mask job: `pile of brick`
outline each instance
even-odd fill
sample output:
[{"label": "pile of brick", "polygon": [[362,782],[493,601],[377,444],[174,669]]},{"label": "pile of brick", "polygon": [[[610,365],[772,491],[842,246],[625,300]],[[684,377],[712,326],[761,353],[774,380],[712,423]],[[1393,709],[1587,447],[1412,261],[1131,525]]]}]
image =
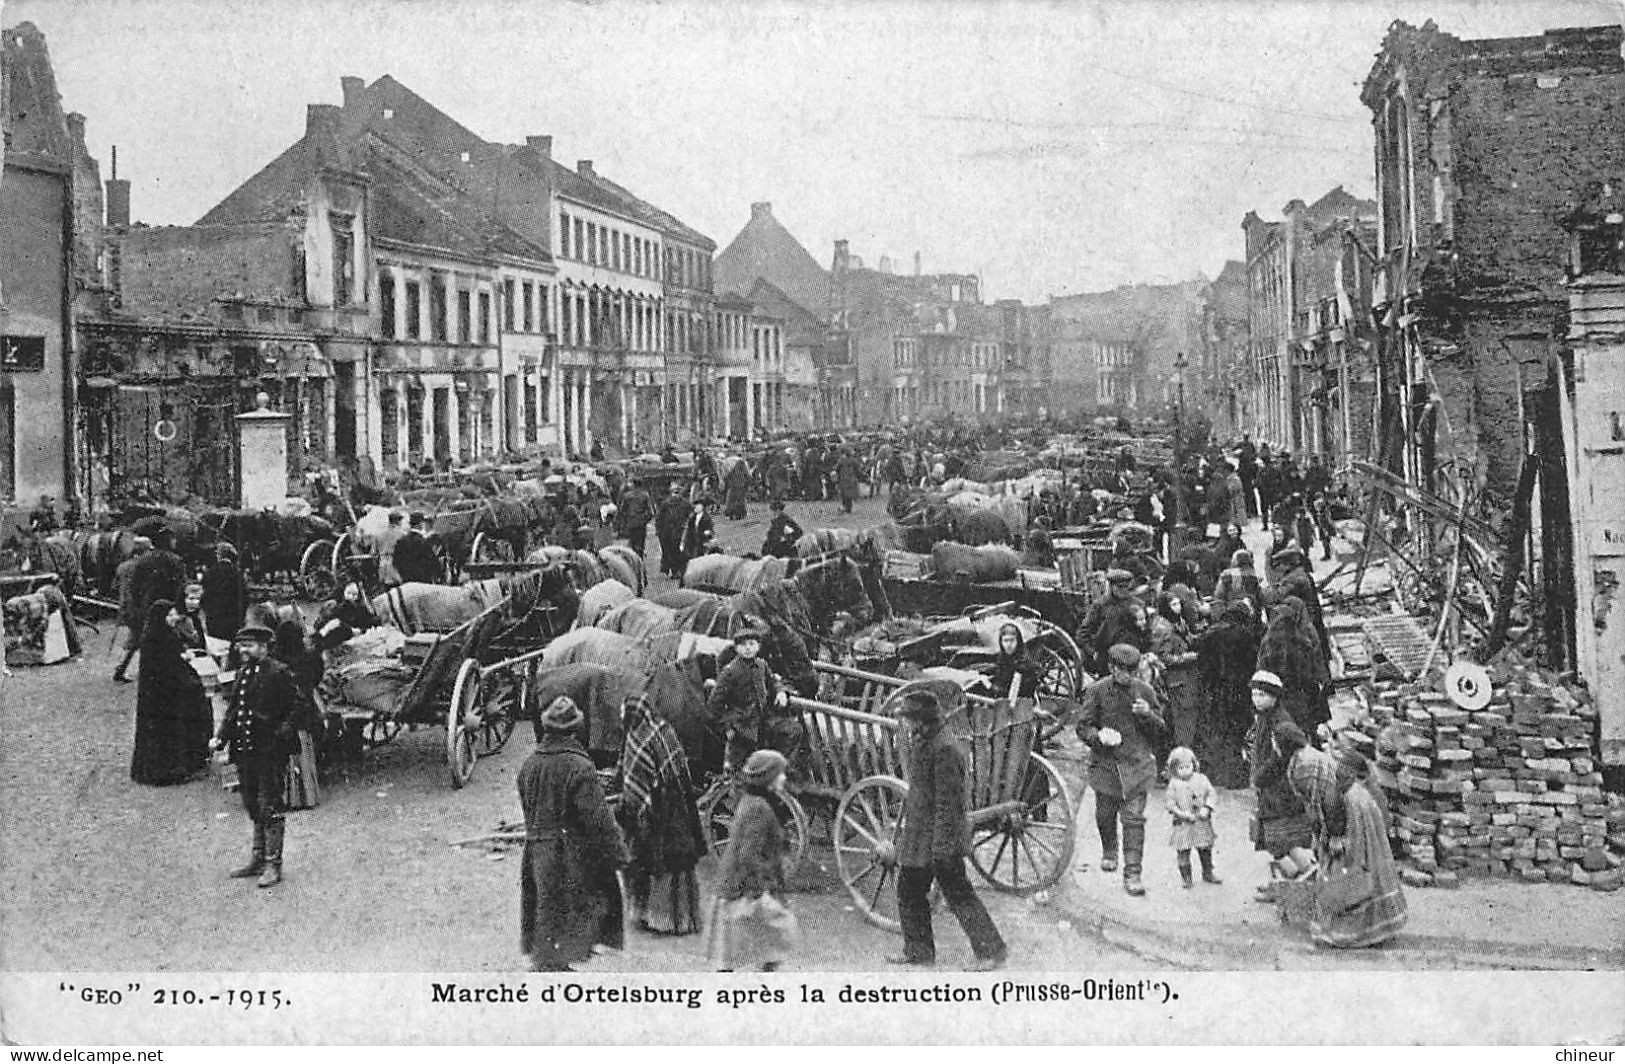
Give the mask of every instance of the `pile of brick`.
[{"label": "pile of brick", "polygon": [[1625,883],[1625,802],[1604,792],[1599,762],[1596,712],[1590,702],[1524,665],[1493,668],[1490,704],[1475,712],[1460,708],[1433,683],[1378,681],[1369,688],[1372,712],[1344,735],[1374,761],[1376,774],[1389,797],[1392,828],[1407,866],[1402,875],[1412,885],[1456,886],[1462,874],[1516,876],[1532,882],[1565,882],[1613,891]]}]

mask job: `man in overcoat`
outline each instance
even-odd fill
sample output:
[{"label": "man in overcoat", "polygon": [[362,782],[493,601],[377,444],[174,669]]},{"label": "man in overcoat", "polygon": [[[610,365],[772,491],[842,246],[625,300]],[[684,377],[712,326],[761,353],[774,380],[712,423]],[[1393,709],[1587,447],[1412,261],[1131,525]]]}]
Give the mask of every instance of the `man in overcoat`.
[{"label": "man in overcoat", "polygon": [[897,841],[897,858],[901,868],[896,889],[905,951],[888,962],[921,966],[934,964],[936,955],[928,893],[934,880],[940,887],[944,897],[970,941],[975,958],[966,970],[987,972],[1005,964],[1008,948],[967,878],[964,861],[970,852],[971,830],[967,813],[967,765],[964,751],[945,727],[941,702],[930,691],[918,690],[906,694],[900,714],[912,729],[907,797],[901,834]]},{"label": "man in overcoat", "polygon": [[621,495],[617,516],[620,534],[625,537],[631,549],[635,550],[640,558],[644,557],[648,524],[654,518],[654,508],[649,493],[640,485],[634,482],[628,485]]},{"label": "man in overcoat", "polygon": [[403,582],[440,583],[442,576],[442,566],[424,532],[426,521],[422,514],[413,514],[411,520],[411,529],[395,543],[392,554],[393,565]]},{"label": "man in overcoat", "polygon": [[1087,687],[1082,695],[1076,731],[1089,750],[1088,779],[1096,794],[1096,821],[1102,845],[1101,871],[1112,872],[1118,867],[1118,825],[1121,820],[1124,889],[1136,897],[1146,893],[1141,878],[1145,836],[1145,804],[1157,777],[1156,752],[1159,738],[1167,730],[1154,689],[1136,677],[1142,654],[1129,644],[1117,644],[1108,651],[1110,674]]},{"label": "man in overcoat", "polygon": [[527,829],[521,875],[521,946],[536,971],[566,971],[591,957],[596,944],[620,949],[624,943],[622,900],[615,872],[629,863],[629,852],[605,798],[591,760],[577,738],[584,720],[581,710],[568,697],[559,697],[534,721],[539,744],[520,768],[517,787]]},{"label": "man in overcoat", "polygon": [[843,449],[835,465],[835,470],[839,495],[844,513],[851,513],[858,494],[861,471],[859,463],[849,447]]},{"label": "man in overcoat", "polygon": [[273,633],[266,627],[250,624],[237,633],[235,641],[240,662],[232,701],[211,747],[228,747],[230,760],[237,768],[239,796],[254,825],[252,860],[230,874],[232,878],[258,877],[258,887],[272,887],[282,880],[285,800],[288,758],[300,750],[299,730],[319,731],[314,704],[301,690],[288,667],[268,655]]},{"label": "man in overcoat", "polygon": [[1297,597],[1304,603],[1306,613],[1319,637],[1323,661],[1329,659],[1329,638],[1325,625],[1319,590],[1303,550],[1290,545],[1274,553],[1271,558],[1283,574],[1272,590],[1271,602],[1279,602],[1288,597]]},{"label": "man in overcoat", "polygon": [[673,481],[666,498],[661,501],[655,522],[657,535],[661,548],[661,568],[665,575],[681,577],[686,560],[682,556],[681,539],[691,508],[680,483]]}]

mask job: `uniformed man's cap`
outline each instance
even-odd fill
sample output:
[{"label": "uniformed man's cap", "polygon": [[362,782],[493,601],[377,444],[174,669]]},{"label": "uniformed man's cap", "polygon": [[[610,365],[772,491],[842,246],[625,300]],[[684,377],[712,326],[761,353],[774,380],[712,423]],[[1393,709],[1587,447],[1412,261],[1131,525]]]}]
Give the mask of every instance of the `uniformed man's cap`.
[{"label": "uniformed man's cap", "polygon": [[262,625],[250,624],[243,627],[237,632],[235,638],[235,642],[262,642],[268,644],[274,639],[272,630]]},{"label": "uniformed man's cap", "polygon": [[1120,643],[1112,646],[1108,652],[1108,659],[1112,665],[1132,669],[1137,668],[1141,660],[1141,652],[1130,644]]}]

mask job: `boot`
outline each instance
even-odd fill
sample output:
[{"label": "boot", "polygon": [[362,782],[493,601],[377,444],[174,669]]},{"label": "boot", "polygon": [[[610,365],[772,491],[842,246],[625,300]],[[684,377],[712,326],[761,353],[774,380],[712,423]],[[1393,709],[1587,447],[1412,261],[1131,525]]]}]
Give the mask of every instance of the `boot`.
[{"label": "boot", "polygon": [[1139,897],[1146,895],[1146,890],[1142,882],[1141,876],[1138,870],[1125,871],[1124,878],[1124,890],[1131,896]]},{"label": "boot", "polygon": [[1212,852],[1211,848],[1199,848],[1198,855],[1202,869],[1202,878],[1204,883],[1217,885],[1223,882],[1214,872]]},{"label": "boot", "polygon": [[248,864],[229,873],[229,878],[250,878],[260,875],[264,867],[266,846],[266,832],[264,826],[256,823],[254,827],[254,839],[251,859]]},{"label": "boot", "polygon": [[1193,872],[1188,851],[1179,851],[1177,861],[1182,882],[1184,889],[1191,889],[1193,885]]},{"label": "boot", "polygon": [[274,886],[281,882],[282,853],[284,832],[284,826],[281,822],[266,827],[266,852],[264,868],[257,882],[257,887],[266,888]]}]

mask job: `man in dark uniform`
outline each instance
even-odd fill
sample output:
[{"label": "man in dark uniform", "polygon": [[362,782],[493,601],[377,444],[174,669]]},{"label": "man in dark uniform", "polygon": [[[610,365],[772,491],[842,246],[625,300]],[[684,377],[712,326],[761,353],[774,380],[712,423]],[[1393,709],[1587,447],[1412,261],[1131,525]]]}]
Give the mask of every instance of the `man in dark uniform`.
[{"label": "man in dark uniform", "polygon": [[654,507],[648,491],[633,481],[622,493],[617,518],[620,533],[641,558],[645,553],[647,526],[654,516]]},{"label": "man in dark uniform", "polygon": [[1149,791],[1157,780],[1156,743],[1166,729],[1157,694],[1136,676],[1142,654],[1132,646],[1120,643],[1109,650],[1110,675],[1091,684],[1082,695],[1076,728],[1078,736],[1089,747],[1088,782],[1096,791],[1096,821],[1102,845],[1102,872],[1117,870],[1118,825],[1121,820],[1124,890],[1135,897],[1146,893],[1141,878],[1145,833],[1145,807]]},{"label": "man in dark uniform", "polygon": [[672,481],[667,497],[661,501],[655,521],[657,537],[661,547],[661,568],[663,573],[670,576],[681,576],[684,563],[681,546],[682,533],[690,512],[690,506],[683,494],[683,489],[680,483]]},{"label": "man in dark uniform", "polygon": [[788,707],[788,693],[779,680],[759,657],[763,632],[747,627],[734,636],[736,655],[722,670],[709,697],[709,711],[712,718],[723,722],[727,729],[727,764],[741,767],[752,752],[763,747],[775,749],[793,761],[802,741],[800,717]]},{"label": "man in dark uniform", "polygon": [[442,575],[442,567],[423,531],[426,521],[422,514],[413,514],[409,531],[396,542],[392,556],[393,564],[402,582],[439,583]]},{"label": "man in dark uniform", "polygon": [[916,690],[906,695],[899,713],[911,728],[909,786],[902,829],[897,842],[897,859],[901,869],[896,889],[904,939],[904,953],[888,959],[889,963],[926,966],[934,963],[936,954],[928,892],[934,880],[970,941],[975,959],[966,969],[987,972],[1005,964],[1008,948],[967,878],[964,861],[970,852],[971,830],[967,813],[966,756],[959,744],[945,728],[940,700],[928,690]]},{"label": "man in dark uniform", "polygon": [[281,881],[287,763],[291,754],[299,750],[298,730],[319,731],[314,705],[300,690],[288,667],[268,656],[273,633],[266,627],[249,625],[236,634],[236,646],[240,660],[232,702],[210,747],[217,749],[228,745],[230,760],[237,767],[239,795],[254,825],[253,856],[248,864],[230,873],[232,878],[258,877],[258,887],[272,887]]},{"label": "man in dark uniform", "polygon": [[796,557],[796,545],[803,532],[802,527],[785,513],[785,504],[782,497],[775,497],[770,504],[772,512],[762,550],[764,556],[791,558]]}]

